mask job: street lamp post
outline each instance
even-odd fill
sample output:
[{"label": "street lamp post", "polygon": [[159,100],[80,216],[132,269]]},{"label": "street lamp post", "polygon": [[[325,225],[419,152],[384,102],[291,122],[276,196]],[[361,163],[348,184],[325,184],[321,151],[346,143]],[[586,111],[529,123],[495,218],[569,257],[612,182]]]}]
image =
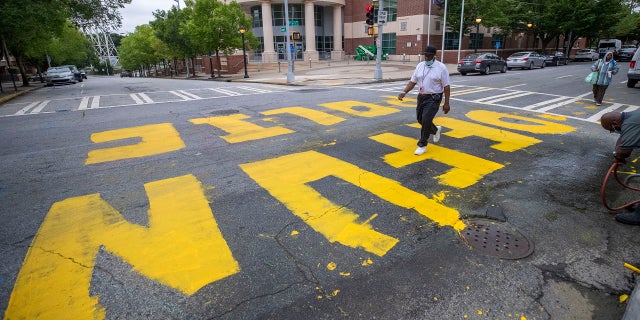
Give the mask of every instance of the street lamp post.
[{"label": "street lamp post", "polygon": [[525,51],[529,50],[528,49],[528,42],[530,30],[532,27],[532,23],[527,23],[527,25],[526,25],[528,30],[527,31],[526,41],[525,46]]},{"label": "street lamp post", "polygon": [[242,42],[243,55],[244,65],[244,69],[245,71],[244,78],[249,78],[249,76],[247,72],[247,61],[245,47],[245,39],[244,34],[246,31],[245,27],[243,26],[241,26],[239,30],[240,34],[241,32]]},{"label": "street lamp post", "polygon": [[482,20],[482,19],[478,17],[475,20],[477,26],[476,31],[476,39],[475,44],[476,42],[474,53],[477,53],[479,45],[479,26]]}]

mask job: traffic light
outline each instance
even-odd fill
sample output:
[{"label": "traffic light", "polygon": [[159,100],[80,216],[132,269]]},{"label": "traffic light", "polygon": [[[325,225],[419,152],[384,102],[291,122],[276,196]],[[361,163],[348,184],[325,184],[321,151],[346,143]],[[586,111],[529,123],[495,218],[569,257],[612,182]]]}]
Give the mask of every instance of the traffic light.
[{"label": "traffic light", "polygon": [[367,5],[366,8],[366,24],[369,25],[374,25],[375,23],[375,17],[374,13],[375,9],[373,5]]},{"label": "traffic light", "polygon": [[299,32],[293,31],[290,37],[290,40],[295,42],[296,41],[301,41],[302,39],[301,34]]}]

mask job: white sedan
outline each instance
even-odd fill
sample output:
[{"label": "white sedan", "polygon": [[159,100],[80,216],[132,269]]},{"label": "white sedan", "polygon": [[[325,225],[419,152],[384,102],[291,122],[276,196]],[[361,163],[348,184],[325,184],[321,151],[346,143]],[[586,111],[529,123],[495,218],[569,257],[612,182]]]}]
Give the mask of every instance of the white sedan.
[{"label": "white sedan", "polygon": [[584,60],[589,61],[594,61],[598,59],[599,59],[599,55],[597,51],[593,49],[581,49],[583,50],[578,50],[574,56],[571,58],[575,61],[580,61]]}]

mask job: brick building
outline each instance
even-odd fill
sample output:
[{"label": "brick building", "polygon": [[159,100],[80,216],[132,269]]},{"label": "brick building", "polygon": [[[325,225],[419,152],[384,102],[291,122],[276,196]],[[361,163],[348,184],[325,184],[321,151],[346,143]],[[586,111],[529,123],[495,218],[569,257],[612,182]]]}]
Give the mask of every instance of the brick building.
[{"label": "brick building", "polygon": [[[391,60],[401,60],[408,56],[416,56],[422,53],[427,42],[441,50],[444,46],[445,52],[440,58],[448,62],[456,62],[458,55],[472,52],[477,46],[478,50],[495,52],[504,57],[515,51],[522,51],[526,49],[541,49],[536,38],[523,32],[503,37],[495,29],[479,25],[479,32],[465,33],[460,42],[457,32],[446,32],[443,43],[444,22],[442,18],[442,8],[431,1],[419,0],[383,0],[384,9],[387,13],[387,23],[383,26],[382,39],[382,50],[388,53]],[[372,4],[371,0],[288,0],[288,13],[291,31],[300,32],[303,40],[291,43],[290,49],[293,49],[293,58],[297,60],[340,60],[355,54],[358,45],[373,45],[375,40],[368,33],[368,26],[365,22],[365,7]],[[252,30],[262,43],[252,54],[263,62],[272,62],[286,59],[287,33],[283,32],[285,25],[284,0],[236,0],[253,20]],[[565,39],[559,39],[561,49]]]}]

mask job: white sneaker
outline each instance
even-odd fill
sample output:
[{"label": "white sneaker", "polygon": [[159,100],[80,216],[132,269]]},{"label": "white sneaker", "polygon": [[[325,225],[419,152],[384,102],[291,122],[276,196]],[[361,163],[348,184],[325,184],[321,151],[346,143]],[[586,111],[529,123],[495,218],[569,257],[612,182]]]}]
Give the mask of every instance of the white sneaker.
[{"label": "white sneaker", "polygon": [[418,147],[414,152],[415,155],[420,155],[424,154],[426,150],[426,146],[424,147]]},{"label": "white sneaker", "polygon": [[442,126],[435,126],[437,127],[437,131],[434,135],[433,138],[433,142],[438,142],[440,139],[442,128]]}]

